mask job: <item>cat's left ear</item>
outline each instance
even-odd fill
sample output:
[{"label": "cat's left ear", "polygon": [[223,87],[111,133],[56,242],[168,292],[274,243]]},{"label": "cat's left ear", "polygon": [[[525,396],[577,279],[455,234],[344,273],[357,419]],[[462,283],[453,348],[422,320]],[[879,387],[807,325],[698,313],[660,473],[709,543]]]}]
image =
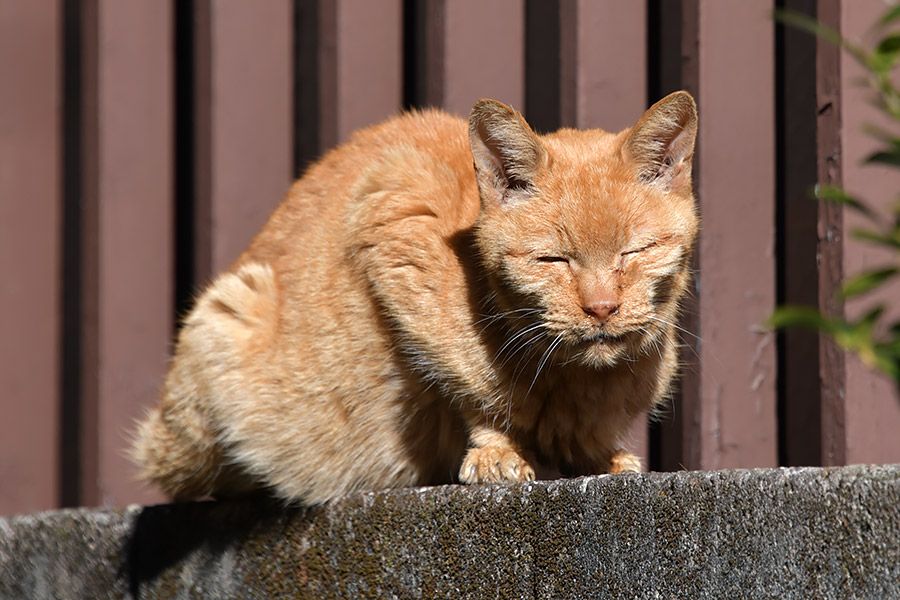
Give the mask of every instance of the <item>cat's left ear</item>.
[{"label": "cat's left ear", "polygon": [[636,165],[638,178],[643,181],[660,185],[668,190],[678,193],[691,194],[691,169],[697,130],[697,114],[696,105],[691,95],[683,90],[667,96],[650,107],[630,131],[623,147],[624,159]]},{"label": "cat's left ear", "polygon": [[543,145],[519,112],[498,101],[485,99],[476,103],[471,111],[469,121],[469,136],[480,194],[484,206],[500,205],[514,199],[526,199],[534,190],[535,178],[545,155]]}]

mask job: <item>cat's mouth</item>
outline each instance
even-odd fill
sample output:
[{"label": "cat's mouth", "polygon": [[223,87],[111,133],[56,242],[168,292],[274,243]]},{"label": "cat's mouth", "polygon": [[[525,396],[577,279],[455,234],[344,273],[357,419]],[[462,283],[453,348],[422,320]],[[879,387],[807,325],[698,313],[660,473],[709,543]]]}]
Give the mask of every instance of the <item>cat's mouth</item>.
[{"label": "cat's mouth", "polygon": [[605,332],[600,331],[583,337],[583,341],[590,344],[597,343],[604,343],[611,344],[620,343],[625,340],[625,335],[615,335]]},{"label": "cat's mouth", "polygon": [[617,335],[602,331],[594,331],[583,335],[576,355],[580,361],[592,367],[611,366],[628,353],[630,346],[629,340],[630,332]]}]

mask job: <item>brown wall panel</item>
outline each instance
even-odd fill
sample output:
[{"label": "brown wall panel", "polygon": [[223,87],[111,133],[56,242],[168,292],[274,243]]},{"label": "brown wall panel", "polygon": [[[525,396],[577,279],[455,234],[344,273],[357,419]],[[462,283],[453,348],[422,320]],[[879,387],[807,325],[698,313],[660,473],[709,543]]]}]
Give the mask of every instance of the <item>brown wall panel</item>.
[{"label": "brown wall panel", "polygon": [[215,272],[225,269],[235,260],[283,197],[292,179],[293,167],[293,3],[289,0],[268,0],[264,2],[226,2],[219,0],[198,0],[195,37],[196,117],[197,221],[195,234],[197,259],[195,277],[199,285]]},{"label": "brown wall panel", "polygon": [[427,76],[430,80],[427,87],[426,104],[439,107],[466,117],[477,99],[486,97],[500,100],[523,112],[525,95],[524,78],[524,39],[525,17],[524,3],[520,0],[496,0],[489,2],[477,0],[429,0],[427,27],[428,43]]},{"label": "brown wall panel", "polygon": [[771,3],[759,0],[736,3],[700,0],[697,4],[696,40],[682,40],[696,52],[696,91],[701,119],[697,153],[697,190],[703,223],[698,250],[699,272],[696,291],[699,307],[700,365],[685,377],[695,378],[700,420],[699,464],[686,464],[690,468],[771,467],[777,464],[774,334],[763,331],[763,324],[775,306],[774,207],[774,47]]},{"label": "brown wall panel", "polygon": [[383,0],[376,2],[365,0],[341,0],[336,3],[334,57],[335,102],[333,106],[323,105],[322,111],[333,114],[333,129],[322,134],[325,149],[345,141],[354,130],[380,121],[398,112],[402,105],[402,29],[403,21],[401,0]]},{"label": "brown wall panel", "polygon": [[60,193],[61,117],[59,104],[61,76],[61,3],[2,0],[0,4],[0,201],[0,271],[4,280],[0,290],[0,480],[0,515],[52,508],[59,502],[58,436],[60,257]]},{"label": "brown wall panel", "polygon": [[[816,110],[817,182],[830,185],[842,185],[842,114],[843,92],[841,78],[841,49],[826,41],[817,40],[815,68],[816,78]],[[846,465],[845,401],[846,397],[846,356],[828,336],[819,335],[818,368],[820,403],[820,465]],[[836,293],[843,277],[843,211],[841,207],[827,202],[819,202],[818,206],[817,241],[816,253],[818,272],[817,292],[820,310],[825,314],[835,316],[843,314],[843,304]],[[816,0],[816,16],[819,21],[835,30],[841,30],[841,0]],[[784,398],[784,402],[790,402],[792,398]]]},{"label": "brown wall panel", "polygon": [[82,504],[118,504],[159,498],[135,483],[135,470],[125,457],[130,432],[144,408],[156,402],[170,342],[172,297],[172,22],[171,5],[150,0],[127,3],[99,0],[84,13],[85,64],[84,139],[85,187],[83,191],[85,211],[85,307],[84,324],[83,457]]},{"label": "brown wall panel", "polygon": [[614,0],[562,0],[560,4],[561,84],[561,115],[563,125],[581,128],[601,128],[615,132],[634,124],[646,108],[647,92],[647,11],[645,2],[618,2]]},{"label": "brown wall panel", "polygon": [[[843,183],[847,190],[886,216],[894,205],[900,185],[900,172],[895,168],[861,165],[862,160],[880,146],[864,129],[867,125],[879,125],[891,130],[893,124],[870,104],[871,93],[859,84],[865,75],[857,63],[845,53],[841,55]],[[893,382],[869,369],[851,354],[846,361],[846,398],[845,410],[846,460],[848,464],[859,463],[900,462],[900,398]],[[852,233],[855,229],[869,227],[869,223],[858,213],[846,209],[844,216],[844,243],[843,270],[846,278],[863,271],[897,263],[897,253],[855,240]],[[841,32],[849,38],[871,43],[875,40],[865,34],[885,10],[885,4],[876,0],[843,2],[841,9]],[[886,316],[889,322],[900,320],[900,281],[896,281],[875,293],[847,301],[845,308],[848,317],[857,318],[880,302],[889,307]]]}]

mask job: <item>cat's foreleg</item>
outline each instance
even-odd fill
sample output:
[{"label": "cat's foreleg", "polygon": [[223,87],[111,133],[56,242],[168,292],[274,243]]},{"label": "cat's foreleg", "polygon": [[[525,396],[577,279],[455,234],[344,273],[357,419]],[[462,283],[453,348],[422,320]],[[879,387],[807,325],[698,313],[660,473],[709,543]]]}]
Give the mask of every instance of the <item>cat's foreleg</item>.
[{"label": "cat's foreleg", "polygon": [[464,458],[460,469],[459,478],[461,482],[469,484],[480,483],[531,481],[535,479],[534,461],[524,452],[504,433],[485,427],[475,427],[470,434],[471,445]]}]

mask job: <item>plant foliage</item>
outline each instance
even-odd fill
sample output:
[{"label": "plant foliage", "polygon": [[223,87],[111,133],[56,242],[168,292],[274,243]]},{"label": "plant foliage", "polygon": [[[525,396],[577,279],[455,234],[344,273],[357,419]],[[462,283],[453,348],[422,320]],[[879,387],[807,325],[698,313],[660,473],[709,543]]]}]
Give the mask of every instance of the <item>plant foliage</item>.
[{"label": "plant foliage", "polygon": [[[773,328],[803,327],[823,332],[833,338],[840,347],[858,354],[864,363],[887,374],[900,386],[900,321],[884,323],[885,306],[878,303],[857,320],[824,315],[815,308],[786,306],[778,308],[768,321]],[[900,59],[900,3],[894,3],[877,22],[873,30],[878,40],[870,49],[847,40],[836,31],[800,13],[786,10],[776,11],[776,18],[783,23],[800,28],[840,46],[862,65],[868,75],[866,84],[874,91],[874,104],[887,115],[892,123],[900,126],[900,92],[891,77]],[[900,275],[900,194],[895,200],[891,216],[886,220],[840,187],[819,185],[813,194],[817,199],[837,203],[866,217],[869,226],[851,232],[856,239],[885,248],[893,252],[893,262],[858,274],[844,281],[840,291],[841,298],[846,299],[865,295],[880,288]],[[866,163],[900,168],[900,135],[881,129],[872,128],[869,132],[882,146],[866,159]]]}]

